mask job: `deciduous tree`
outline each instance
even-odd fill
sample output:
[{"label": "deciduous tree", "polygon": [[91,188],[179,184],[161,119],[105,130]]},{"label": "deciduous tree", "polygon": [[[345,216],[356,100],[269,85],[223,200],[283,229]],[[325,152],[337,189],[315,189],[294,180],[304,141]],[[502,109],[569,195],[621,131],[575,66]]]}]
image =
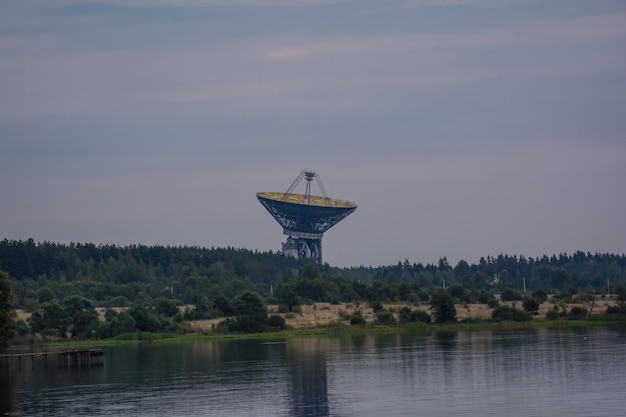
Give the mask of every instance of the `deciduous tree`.
[{"label": "deciduous tree", "polygon": [[232,303],[235,314],[233,330],[245,332],[259,332],[264,330],[267,322],[267,310],[260,297],[257,293],[246,290],[240,295],[234,298]]},{"label": "deciduous tree", "polygon": [[8,273],[0,271],[0,349],[6,347],[15,334],[16,326],[16,314],[15,309],[17,301],[14,293],[13,293]]},{"label": "deciduous tree", "polygon": [[523,310],[530,314],[537,314],[539,309],[540,305],[539,301],[533,297],[525,297],[523,301]]},{"label": "deciduous tree", "polygon": [[452,298],[445,289],[439,289],[431,298],[430,304],[433,311],[433,315],[437,323],[456,322],[457,312]]},{"label": "deciduous tree", "polygon": [[91,336],[91,331],[96,329],[98,324],[98,313],[96,312],[94,304],[89,300],[81,296],[75,295],[66,297],[63,301],[63,305],[72,337],[86,338]]}]

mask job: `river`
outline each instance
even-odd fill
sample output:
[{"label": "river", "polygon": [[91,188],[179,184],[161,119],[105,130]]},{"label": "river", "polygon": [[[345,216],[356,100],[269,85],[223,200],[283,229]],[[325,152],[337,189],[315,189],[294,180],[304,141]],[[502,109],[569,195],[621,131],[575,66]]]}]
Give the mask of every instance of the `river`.
[{"label": "river", "polygon": [[626,329],[622,327],[523,331],[486,331],[422,334],[399,333],[324,337],[317,336],[267,340],[233,340],[121,345],[105,348],[104,366],[83,370],[59,370],[55,366],[15,367],[0,370],[1,410],[4,415],[31,416],[356,416],[360,417],[381,416],[585,416],[624,417],[626,410]]}]

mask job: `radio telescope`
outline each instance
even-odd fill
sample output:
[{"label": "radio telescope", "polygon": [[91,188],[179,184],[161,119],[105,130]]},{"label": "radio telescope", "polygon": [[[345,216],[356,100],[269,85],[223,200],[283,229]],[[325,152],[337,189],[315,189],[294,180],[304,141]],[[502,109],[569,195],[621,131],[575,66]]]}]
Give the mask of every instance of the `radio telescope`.
[{"label": "radio telescope", "polygon": [[[357,204],[347,201],[329,198],[318,175],[311,171],[302,171],[286,192],[260,192],[256,194],[259,201],[283,228],[283,233],[288,236],[287,241],[282,244],[282,252],[287,256],[291,256],[300,259],[309,259],[322,265],[322,255],[321,240],[325,232],[350,214],[357,208]],[[304,194],[292,193],[302,179],[306,179],[306,189]],[[315,179],[323,196],[311,195],[311,183]]]}]

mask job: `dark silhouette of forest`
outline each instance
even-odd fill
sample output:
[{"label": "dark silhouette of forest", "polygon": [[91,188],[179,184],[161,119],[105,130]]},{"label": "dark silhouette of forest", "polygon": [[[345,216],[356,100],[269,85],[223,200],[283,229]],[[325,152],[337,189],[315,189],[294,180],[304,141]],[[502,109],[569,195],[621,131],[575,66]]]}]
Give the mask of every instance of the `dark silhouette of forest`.
[{"label": "dark silhouette of forest", "polygon": [[80,295],[100,306],[128,306],[138,300],[151,306],[160,296],[170,298],[181,304],[198,304],[204,296],[211,300],[221,297],[229,300],[248,290],[261,295],[265,300],[274,301],[286,287],[302,300],[314,302],[330,302],[379,300],[385,302],[427,300],[437,287],[462,287],[468,294],[483,291],[500,292],[506,289],[523,290],[524,281],[529,292],[539,289],[552,294],[582,291],[598,294],[605,293],[626,281],[626,255],[578,252],[536,258],[502,254],[479,259],[475,264],[462,260],[451,266],[444,256],[437,264],[411,263],[407,260],[390,266],[337,268],[324,263],[321,267],[271,252],[262,252],[233,248],[206,248],[189,246],[97,245],[90,243],[63,244],[47,242],[36,243],[31,239],[25,241],[9,240],[0,241],[0,270],[8,272],[19,306],[40,303],[53,295],[60,300],[73,295]]},{"label": "dark silhouette of forest", "polygon": [[[606,314],[619,318],[625,314],[626,290],[623,285],[626,277],[626,257],[622,255],[577,252],[536,258],[504,255],[482,258],[474,265],[462,260],[452,267],[444,256],[435,264],[412,264],[407,260],[390,266],[341,268],[304,262],[277,253],[231,248],[211,248],[131,245],[122,247],[113,245],[38,243],[30,239],[26,241],[4,240],[0,242],[0,268],[2,285],[13,290],[4,291],[1,313],[14,318],[16,306],[32,314],[27,320],[8,318],[0,333],[0,349],[16,336],[14,342],[31,343],[38,337],[49,339],[77,338],[81,339],[139,337],[156,334],[178,334],[187,331],[184,322],[225,317],[214,330],[225,332],[255,332],[286,329],[285,315],[268,315],[267,304],[278,304],[278,313],[296,314],[303,303],[324,302],[367,302],[376,314],[375,324],[394,325],[397,321],[393,309],[385,309],[382,303],[401,302],[405,304],[397,313],[400,323],[435,321],[439,323],[457,322],[455,303],[481,303],[493,308],[492,320],[528,321],[549,294],[555,299],[564,302],[574,296],[581,302],[593,300],[595,295],[615,292],[619,305],[607,309]],[[569,311],[554,308],[548,320],[579,319],[591,315],[592,301],[588,309],[578,306]],[[523,300],[523,311],[507,305],[499,305],[496,295],[503,301]],[[353,325],[365,324],[359,310],[345,319]],[[406,306],[430,303],[433,316]],[[104,320],[98,314],[96,306],[105,307]]]}]

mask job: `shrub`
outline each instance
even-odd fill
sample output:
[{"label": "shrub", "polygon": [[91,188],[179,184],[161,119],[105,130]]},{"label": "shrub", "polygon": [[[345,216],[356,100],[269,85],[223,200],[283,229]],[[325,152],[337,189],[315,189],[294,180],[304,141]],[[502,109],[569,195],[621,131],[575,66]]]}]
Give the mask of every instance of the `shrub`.
[{"label": "shrub", "polygon": [[372,309],[375,314],[383,309],[383,305],[380,301],[376,300],[370,302],[370,306]]},{"label": "shrub", "polygon": [[578,306],[573,306],[568,314],[568,318],[572,320],[580,320],[587,316],[587,310],[583,307]]},{"label": "shrub", "polygon": [[478,295],[478,302],[482,304],[488,304],[489,300],[490,300],[493,298],[490,293],[484,290],[481,290],[479,294]]},{"label": "shrub", "polygon": [[23,307],[27,312],[31,312],[31,313],[37,310],[41,307],[39,302],[37,298],[35,298],[25,297],[23,303]]},{"label": "shrub", "polygon": [[526,297],[523,302],[523,310],[530,314],[537,315],[540,305],[539,301],[537,299],[529,297]]},{"label": "shrub", "polygon": [[454,322],[458,321],[456,319],[457,314],[455,306],[451,296],[448,294],[446,290],[439,289],[436,293],[432,295],[430,304],[434,312],[435,321],[438,323]]},{"label": "shrub", "polygon": [[129,300],[129,299],[124,296],[118,296],[107,300],[103,303],[102,304],[103,307],[128,307],[132,305],[132,304]]},{"label": "shrub", "polygon": [[376,316],[375,320],[376,324],[387,325],[393,325],[397,323],[397,322],[393,315],[390,311],[386,310],[380,310],[376,315]]},{"label": "shrub", "polygon": [[594,297],[592,294],[584,292],[578,292],[577,294],[572,297],[572,302],[577,303],[589,302],[593,301]]},{"label": "shrub", "polygon": [[242,332],[259,332],[264,330],[267,323],[267,310],[261,298],[257,293],[247,290],[233,299],[232,305],[235,315],[234,319],[235,321],[234,325],[229,325],[230,330]]},{"label": "shrub", "polygon": [[407,307],[402,307],[399,312],[399,321],[402,323],[419,322],[430,323],[431,319],[430,315],[426,312],[421,310],[415,310],[411,311],[411,309]]},{"label": "shrub", "polygon": [[450,287],[448,291],[450,296],[454,298],[459,299],[463,297],[465,295],[466,291],[464,287],[460,284],[455,284]]},{"label": "shrub", "polygon": [[401,323],[405,323],[410,321],[410,319],[411,309],[405,306],[399,310],[399,320]]},{"label": "shrub", "polygon": [[168,317],[172,317],[179,312],[178,308],[173,300],[163,297],[159,297],[156,303],[155,309],[155,313],[164,315]]},{"label": "shrub", "polygon": [[365,324],[365,320],[361,314],[353,313],[355,314],[349,315],[350,325],[358,325]]},{"label": "shrub", "polygon": [[487,304],[489,308],[497,308],[500,304],[498,300],[494,297],[492,296],[488,299]]},{"label": "shrub", "polygon": [[568,303],[572,301],[572,294],[568,292],[562,291],[564,292],[557,293],[552,296],[553,299],[557,301],[564,301],[562,302]]},{"label": "shrub", "polygon": [[608,306],[606,312],[606,314],[616,315],[621,314],[626,314],[626,308],[623,306]]},{"label": "shrub", "polygon": [[30,333],[30,329],[28,325],[24,320],[20,319],[19,318],[16,322],[16,334],[19,336],[25,336],[29,334]]},{"label": "shrub", "polygon": [[415,310],[410,313],[409,317],[409,321],[412,322],[419,322],[430,323],[431,321],[431,316],[427,313],[425,311],[419,310]]},{"label": "shrub", "polygon": [[501,300],[504,301],[520,301],[523,299],[522,295],[518,292],[511,288],[507,288],[502,291],[501,296]]},{"label": "shrub", "polygon": [[538,288],[531,293],[532,297],[536,299],[540,302],[544,302],[547,301],[547,292],[542,288]]},{"label": "shrub", "polygon": [[267,323],[268,327],[272,330],[276,331],[281,330],[285,330],[286,328],[286,323],[284,318],[278,315],[272,315],[268,318]]},{"label": "shrub", "polygon": [[222,316],[230,316],[234,314],[234,310],[233,307],[230,302],[227,298],[221,295],[217,296],[213,302],[213,306],[222,313]]},{"label": "shrub", "polygon": [[546,314],[546,319],[549,320],[554,321],[552,320],[557,320],[559,319],[559,315],[558,310],[553,310],[555,309],[548,311]]},{"label": "shrub", "polygon": [[474,304],[479,302],[479,292],[473,289],[470,291],[462,297],[461,296],[460,301],[471,304]]},{"label": "shrub", "polygon": [[507,321],[517,321],[519,322],[524,321],[528,321],[532,320],[531,316],[526,312],[507,306],[503,305],[496,308],[492,313],[492,319],[496,320]]}]

